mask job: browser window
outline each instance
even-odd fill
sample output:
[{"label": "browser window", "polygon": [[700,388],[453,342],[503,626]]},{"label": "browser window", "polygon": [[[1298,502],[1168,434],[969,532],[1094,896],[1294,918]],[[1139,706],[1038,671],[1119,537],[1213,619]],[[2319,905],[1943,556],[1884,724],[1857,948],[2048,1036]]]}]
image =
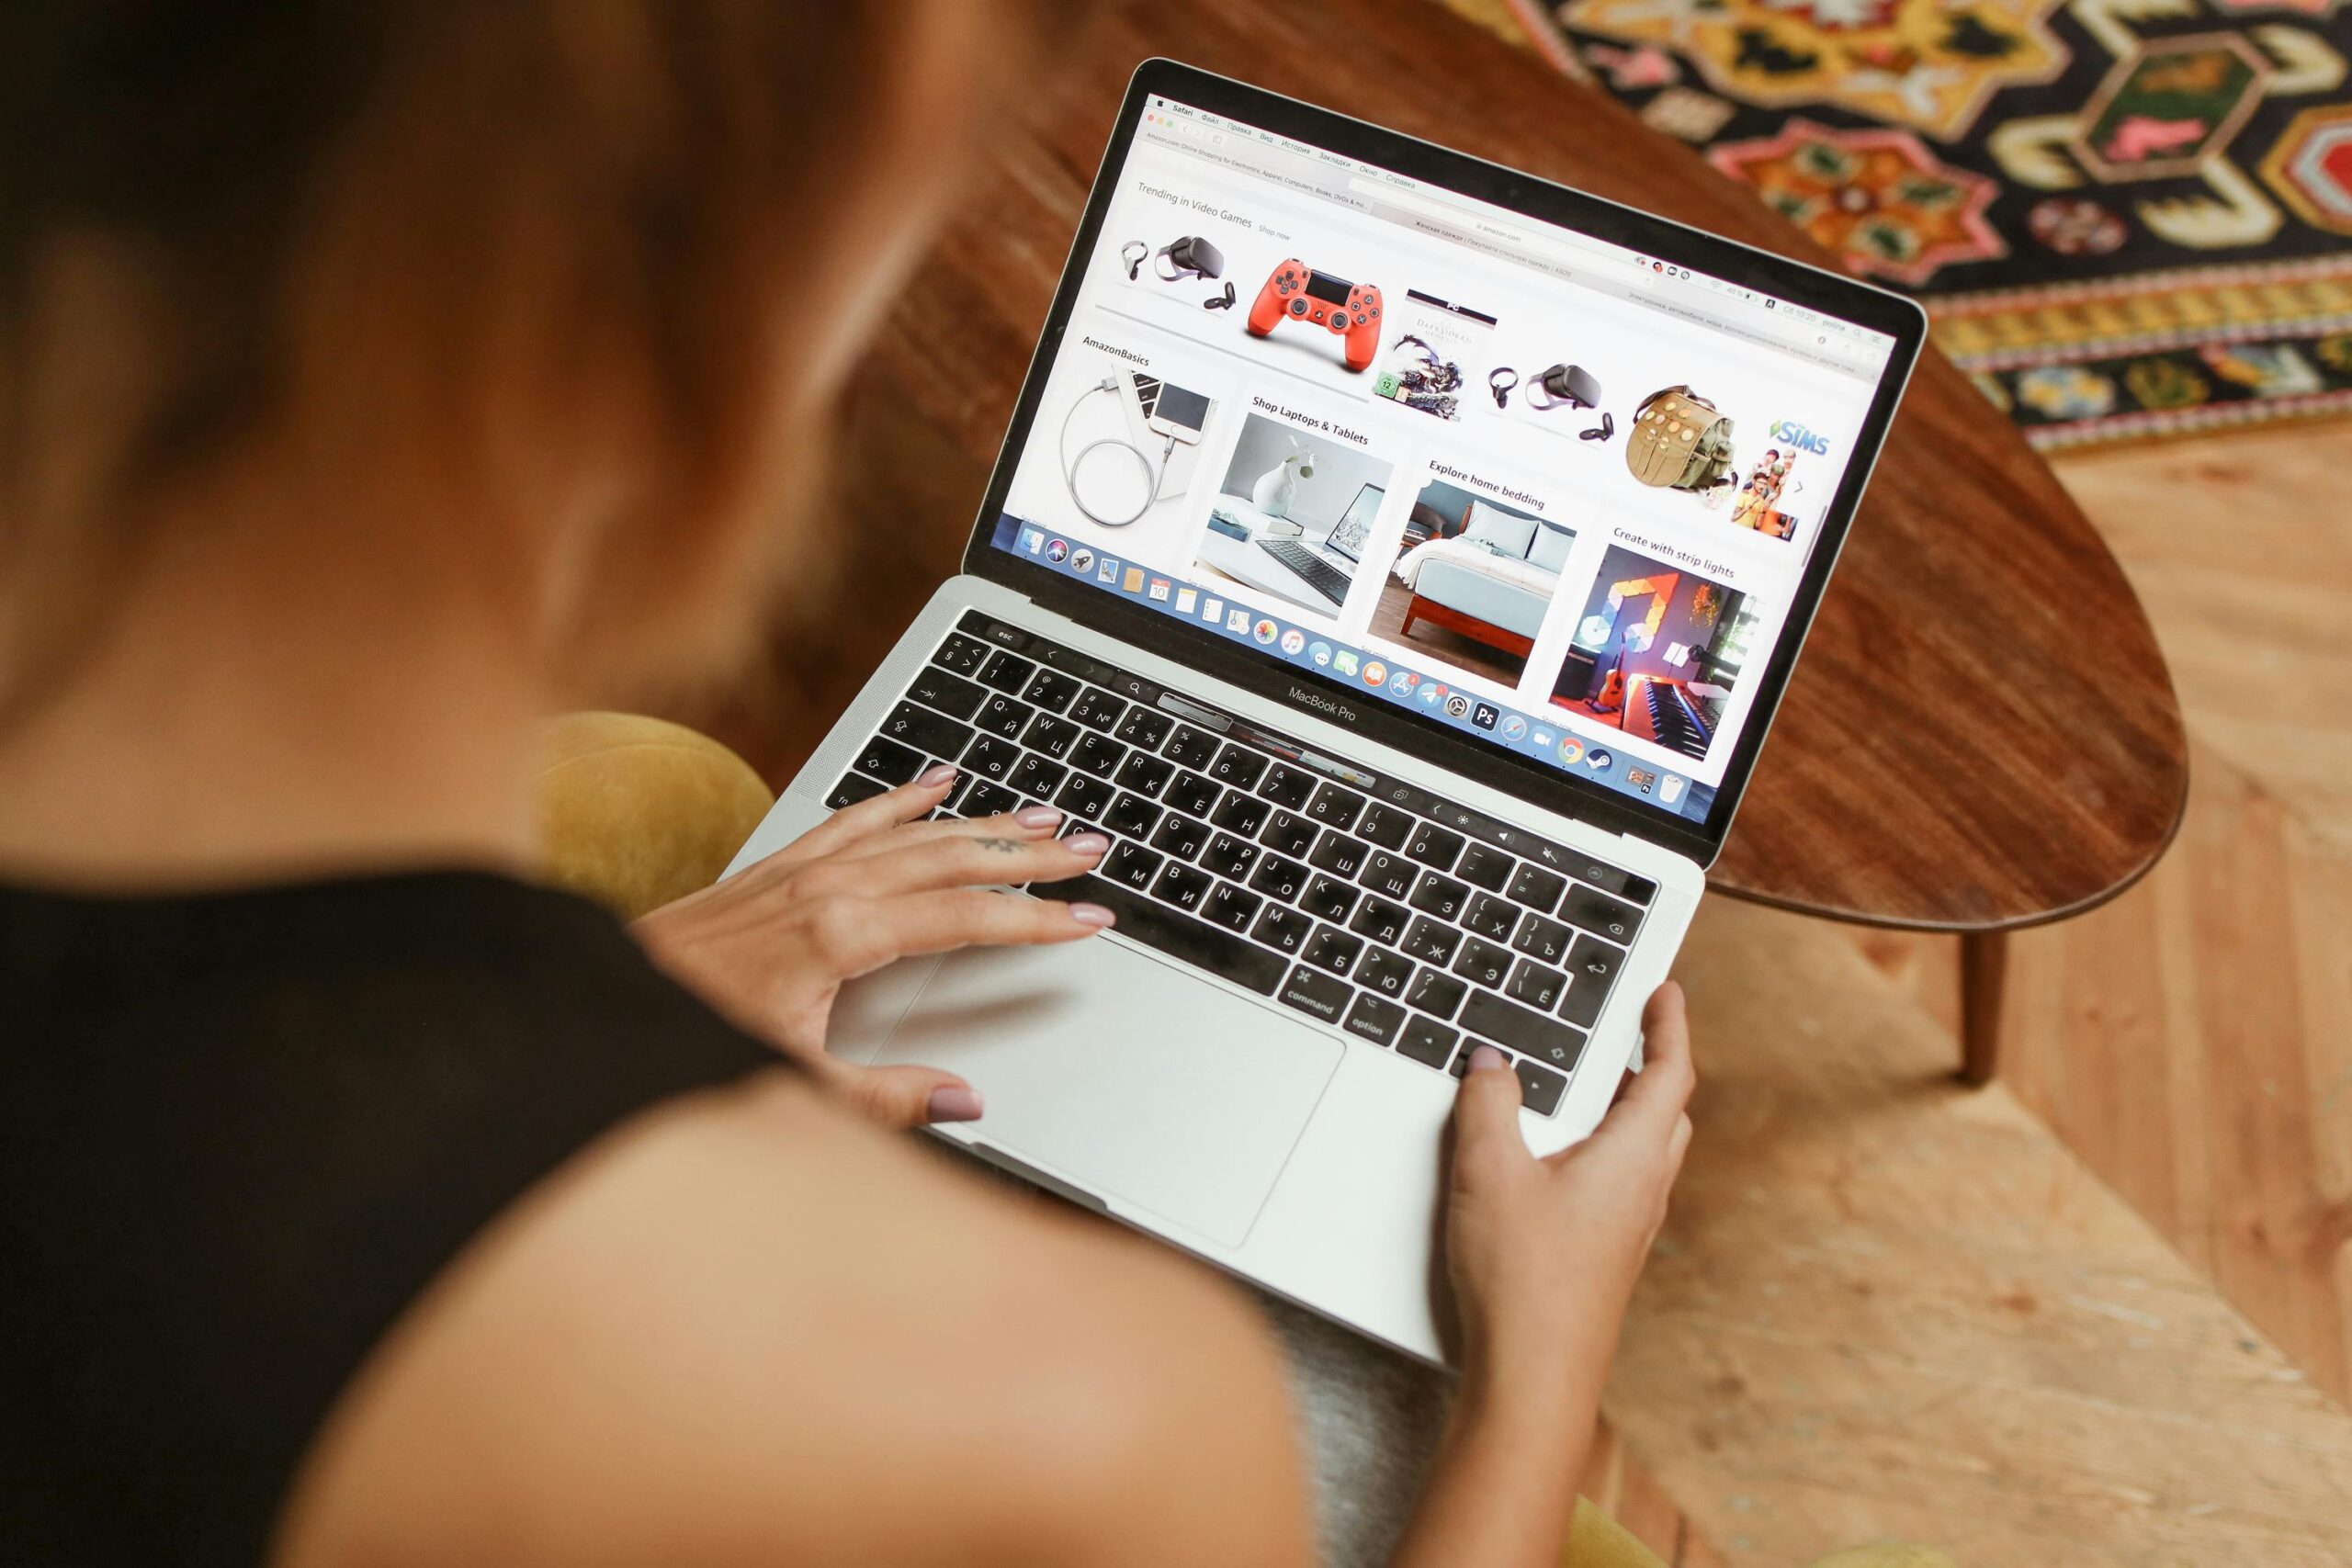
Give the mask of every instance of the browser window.
[{"label": "browser window", "polygon": [[1704,822],[1892,351],[1890,335],[1193,107],[1147,98],[990,541],[995,547],[1458,728],[1471,738],[1607,785],[1656,808]]}]

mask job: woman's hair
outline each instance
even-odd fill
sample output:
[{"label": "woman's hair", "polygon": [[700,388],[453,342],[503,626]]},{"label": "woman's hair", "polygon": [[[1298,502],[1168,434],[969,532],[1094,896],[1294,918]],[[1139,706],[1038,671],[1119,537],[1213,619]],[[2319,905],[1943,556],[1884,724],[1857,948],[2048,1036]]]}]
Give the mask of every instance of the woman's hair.
[{"label": "woman's hair", "polygon": [[[758,512],[794,400],[795,297],[816,278],[846,276],[844,214],[875,201],[874,180],[913,165],[906,141],[932,108],[954,140],[955,98],[981,70],[966,49],[942,77],[934,29],[974,7],[894,0],[12,0],[0,9],[0,712],[30,646],[53,660],[59,631],[100,611],[185,487],[202,483],[264,437],[294,441],[313,473],[386,461],[417,484],[418,549],[470,506],[530,503],[536,474],[582,454],[542,449],[547,430],[617,442],[632,460],[600,570],[628,577],[633,603],[659,602],[663,572],[695,570],[647,519],[705,520]],[[474,537],[461,547],[494,557],[498,542]]]}]

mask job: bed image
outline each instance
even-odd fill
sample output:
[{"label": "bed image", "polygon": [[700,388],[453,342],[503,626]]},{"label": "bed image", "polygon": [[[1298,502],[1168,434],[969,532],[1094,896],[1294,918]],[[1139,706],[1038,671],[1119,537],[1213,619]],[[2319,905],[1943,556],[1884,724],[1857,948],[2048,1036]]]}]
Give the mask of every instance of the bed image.
[{"label": "bed image", "polygon": [[1430,623],[1520,660],[1525,660],[1554,598],[1573,536],[1566,527],[1475,502],[1463,530],[1452,536],[1430,539],[1406,551],[1396,561],[1393,575],[1409,595],[1403,607],[1399,635],[1409,639],[1419,623]]}]

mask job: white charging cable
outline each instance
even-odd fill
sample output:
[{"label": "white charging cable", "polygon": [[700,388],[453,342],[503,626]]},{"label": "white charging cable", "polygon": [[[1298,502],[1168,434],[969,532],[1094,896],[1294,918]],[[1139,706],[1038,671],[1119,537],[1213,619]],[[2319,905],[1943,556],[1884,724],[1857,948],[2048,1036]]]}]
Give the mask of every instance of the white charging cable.
[{"label": "white charging cable", "polygon": [[[1123,436],[1102,436],[1080,448],[1074,458],[1068,455],[1069,429],[1079,409],[1095,392],[1116,392],[1116,380],[1106,378],[1074,399],[1063,422],[1057,446],[1063,457],[1065,480],[1074,503],[1086,517],[1105,527],[1125,527],[1141,518],[1157,501],[1177,437],[1169,435],[1156,470],[1152,459],[1139,446]],[[1105,446],[1121,448],[1136,457],[1151,485],[1146,501],[1128,516],[1114,518],[1099,513],[1089,506],[1079,491],[1078,470],[1091,454]]]}]

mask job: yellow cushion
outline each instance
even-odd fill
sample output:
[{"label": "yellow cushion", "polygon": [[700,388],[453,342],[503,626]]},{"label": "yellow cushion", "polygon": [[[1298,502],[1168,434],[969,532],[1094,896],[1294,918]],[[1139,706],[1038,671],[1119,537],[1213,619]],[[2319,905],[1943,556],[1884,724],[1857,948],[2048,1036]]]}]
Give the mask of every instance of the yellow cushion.
[{"label": "yellow cushion", "polygon": [[554,885],[596,900],[628,919],[714,882],[773,804],[774,795],[746,762],[724,746],[691,729],[662,720],[620,713],[580,712],[548,721],[538,735],[536,782],[543,874]]},{"label": "yellow cushion", "polygon": [[1589,1500],[1578,1498],[1564,1558],[1564,1568],[1665,1568],[1660,1560],[1641,1541]]}]

